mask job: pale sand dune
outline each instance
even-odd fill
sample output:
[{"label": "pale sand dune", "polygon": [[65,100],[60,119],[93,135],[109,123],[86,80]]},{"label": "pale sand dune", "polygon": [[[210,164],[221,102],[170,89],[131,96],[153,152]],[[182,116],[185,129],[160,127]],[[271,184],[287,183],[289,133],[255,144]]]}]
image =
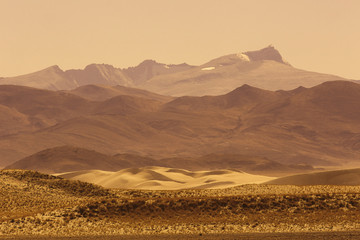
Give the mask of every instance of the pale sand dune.
[{"label": "pale sand dune", "polygon": [[275,178],[258,175],[254,175],[239,171],[233,170],[201,171],[189,171],[181,169],[158,167],[146,167],[142,168],[130,168],[115,172],[95,170],[80,171],[56,174],[58,176],[65,178],[94,183],[109,188],[141,189],[158,190],[172,190],[189,188],[208,189],[225,188],[245,184],[263,183],[274,179]]},{"label": "pale sand dune", "polygon": [[272,180],[266,183],[269,184],[292,185],[360,185],[360,167],[355,169],[350,169],[330,171],[318,172],[314,173],[302,174],[284,177]]}]

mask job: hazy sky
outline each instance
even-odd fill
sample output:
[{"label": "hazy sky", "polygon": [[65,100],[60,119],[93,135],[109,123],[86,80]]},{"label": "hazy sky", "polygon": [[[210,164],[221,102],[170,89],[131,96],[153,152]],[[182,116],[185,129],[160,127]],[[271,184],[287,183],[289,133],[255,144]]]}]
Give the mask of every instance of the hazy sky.
[{"label": "hazy sky", "polygon": [[91,63],[107,63],[119,67],[135,66],[145,59],[151,59],[165,63],[177,63],[202,64],[213,58],[232,53],[263,48],[272,44],[280,51],[284,58],[297,68],[335,74],[350,78],[360,79],[360,0],[145,0],[0,0],[0,76],[12,76],[32,72],[53,65],[58,65],[63,69],[82,68]]}]

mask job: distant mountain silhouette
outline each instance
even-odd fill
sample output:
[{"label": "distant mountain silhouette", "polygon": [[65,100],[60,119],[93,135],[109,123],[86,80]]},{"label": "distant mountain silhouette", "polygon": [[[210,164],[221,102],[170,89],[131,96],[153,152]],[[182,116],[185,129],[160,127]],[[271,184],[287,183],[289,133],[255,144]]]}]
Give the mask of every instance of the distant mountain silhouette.
[{"label": "distant mountain silhouette", "polygon": [[163,95],[180,96],[185,96],[222,95],[244,84],[268,90],[289,90],[294,89],[300,86],[311,87],[326,81],[341,80],[346,80],[337,76],[312,72],[296,69],[286,62],[278,51],[272,45],[256,51],[248,51],[219,57],[199,66],[191,66],[185,63],[181,64],[169,64],[159,63],[153,60],[145,60],[137,66],[124,69],[116,68],[107,64],[91,64],[80,70],[75,69],[64,71],[57,66],[53,66],[40,71],[20,76],[4,78],[0,79],[0,84],[19,85],[51,90],[71,90],[85,85],[122,86],[139,88]]},{"label": "distant mountain silhouette", "polygon": [[311,87],[326,81],[341,80],[346,79],[336,76],[306,71],[294,68],[289,63],[285,62],[279,52],[272,46],[256,51],[251,51],[228,55],[212,60],[200,66],[188,70],[170,74],[155,76],[143,84],[139,85],[138,87],[165,95],[180,96],[188,95],[191,96],[216,95],[224,94],[244,84],[246,84],[263,89],[270,90],[289,90],[294,89],[300,86]]},{"label": "distant mountain silhouette", "polygon": [[145,60],[137,66],[135,67],[130,67],[126,69],[123,70],[126,75],[130,77],[130,79],[132,79],[134,86],[140,85],[152,78],[159,75],[168,74],[179,72],[193,68],[193,66],[191,66],[185,63],[176,65],[172,64],[168,65],[167,64],[157,63],[156,61],[152,60]]},{"label": "distant mountain silhouette", "polygon": [[285,64],[289,64],[285,62],[284,61],[281,55],[278,50],[277,50],[271,45],[263,49],[256,51],[250,51],[243,53],[248,56],[251,61],[270,60]]},{"label": "distant mountain silhouette", "polygon": [[152,77],[157,75],[169,73],[190,69],[192,67],[186,64],[172,65],[161,64],[151,60],[147,60],[137,66],[125,69],[116,68],[111,65],[105,64],[91,64],[87,66],[82,70],[78,69],[73,69],[65,71],[61,70],[57,65],[50,67],[40,71],[16,77],[2,78],[0,82],[2,85],[7,84],[27,86],[32,87],[51,90],[71,90],[81,86],[92,84],[97,84],[107,86],[114,86],[118,85],[123,86],[135,86],[146,81]]}]

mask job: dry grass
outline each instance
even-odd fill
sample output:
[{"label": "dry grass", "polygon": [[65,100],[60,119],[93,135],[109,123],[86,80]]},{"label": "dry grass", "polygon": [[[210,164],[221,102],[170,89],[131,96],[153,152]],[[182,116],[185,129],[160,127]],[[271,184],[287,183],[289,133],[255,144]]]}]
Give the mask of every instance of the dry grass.
[{"label": "dry grass", "polygon": [[316,186],[298,187],[292,186],[250,185],[220,190],[145,191],[137,190],[107,190],[91,184],[65,180],[60,178],[29,171],[15,171],[8,170],[0,172],[1,199],[0,212],[0,235],[54,235],[59,236],[92,235],[145,234],[172,233],[221,233],[266,232],[321,231],[360,230],[360,187],[334,186]]},{"label": "dry grass", "polygon": [[76,205],[89,201],[92,198],[102,196],[110,196],[109,191],[98,186],[78,181],[71,181],[48,175],[32,171],[14,170],[2,170],[0,174],[0,221],[19,218],[58,209]]}]

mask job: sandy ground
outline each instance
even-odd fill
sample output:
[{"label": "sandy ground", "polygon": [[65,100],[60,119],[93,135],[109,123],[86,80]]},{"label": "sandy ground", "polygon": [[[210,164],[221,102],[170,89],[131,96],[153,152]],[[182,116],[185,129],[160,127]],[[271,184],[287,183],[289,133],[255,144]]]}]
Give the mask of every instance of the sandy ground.
[{"label": "sandy ground", "polygon": [[299,174],[280,178],[269,181],[268,184],[292,185],[337,185],[352,186],[356,186],[360,185],[360,168],[355,168],[353,169],[348,169],[328,171],[317,172],[313,173]]},{"label": "sandy ground", "polygon": [[321,186],[245,185],[224,189],[202,189],[163,191],[107,189],[84,182],[67,180],[36,172],[19,170],[0,171],[0,216],[0,238],[6,239],[260,239],[360,239],[360,186]]},{"label": "sandy ground", "polygon": [[176,168],[154,167],[146,167],[144,168],[132,168],[121,170],[116,172],[95,170],[81,171],[59,174],[55,175],[70,179],[84,181],[100,185],[104,187],[111,188],[139,189],[158,190],[172,190],[189,188],[206,189],[221,189],[246,184],[262,183],[276,178],[264,176],[249,174],[241,171],[231,170],[201,171],[190,171]]},{"label": "sandy ground", "polygon": [[360,239],[360,232],[316,232],[312,233],[261,233],[239,234],[213,234],[201,235],[197,234],[191,235],[150,235],[128,236],[96,236],[74,237],[27,237],[5,238],[2,239],[16,240],[14,239],[33,240],[46,240],[44,239],[59,240],[69,239],[76,240],[87,240],[85,239],[94,240],[139,240],[146,239],[150,240],[155,239],[161,239],[165,240],[170,239],[176,240],[193,239],[217,239],[229,240],[236,239],[245,239],[249,240],[262,239],[266,240],[275,239],[273,240],[297,239],[301,240],[306,239],[313,239],[318,240],[322,239],[331,240],[345,240]]}]

